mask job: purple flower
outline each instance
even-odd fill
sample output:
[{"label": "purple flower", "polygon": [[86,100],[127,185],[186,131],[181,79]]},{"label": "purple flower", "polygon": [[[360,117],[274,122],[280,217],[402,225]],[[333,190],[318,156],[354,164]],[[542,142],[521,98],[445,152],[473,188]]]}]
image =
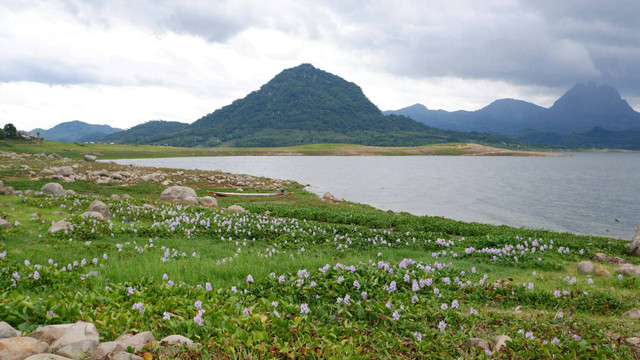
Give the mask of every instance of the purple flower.
[{"label": "purple flower", "polygon": [[397,321],[397,319],[398,321],[400,317],[398,311],[393,311],[392,316],[393,320]]},{"label": "purple flower", "polygon": [[474,315],[478,313],[476,309],[472,308],[470,310],[470,314]]},{"label": "purple flower", "polygon": [[557,344],[561,341],[556,337],[555,337],[551,340],[551,344]]},{"label": "purple flower", "polygon": [[198,314],[194,317],[193,321],[200,326],[203,326],[202,314],[204,313],[204,310],[202,310],[197,313]]},{"label": "purple flower", "polygon": [[205,285],[206,291],[210,292],[211,291],[213,290],[212,287],[211,283],[207,282]]},{"label": "purple flower", "polygon": [[202,301],[198,300],[197,300],[194,305],[196,309],[197,310],[201,310],[202,308]]},{"label": "purple flower", "polygon": [[460,305],[459,304],[457,300],[453,300],[451,304],[451,308],[456,308]]},{"label": "purple flower", "polygon": [[138,302],[133,304],[132,309],[136,309],[139,310],[140,314],[143,314],[145,311],[144,307],[142,302]]},{"label": "purple flower", "polygon": [[248,308],[244,308],[242,312],[244,314],[242,315],[249,316],[250,314],[249,310]]},{"label": "purple flower", "polygon": [[414,335],[416,339],[416,341],[420,342],[422,339],[423,335],[419,332],[414,332],[413,336]]},{"label": "purple flower", "polygon": [[353,285],[355,288],[359,290],[360,289],[360,285],[358,281],[356,280],[354,280]]},{"label": "purple flower", "polygon": [[247,275],[247,279],[246,277],[247,282],[254,282],[254,280],[251,274]]},{"label": "purple flower", "polygon": [[581,336],[577,335],[578,334],[573,334],[572,337],[577,340],[581,339]]},{"label": "purple flower", "polygon": [[445,330],[447,326],[447,325],[444,321],[440,321],[438,325],[438,328],[441,332]]},{"label": "purple flower", "polygon": [[532,332],[530,331],[525,333],[525,338],[530,340],[534,340],[534,337]]},{"label": "purple flower", "polygon": [[166,312],[163,312],[163,319],[166,320],[170,320],[171,316],[170,313]]},{"label": "purple flower", "polygon": [[165,273],[162,278],[164,279],[162,280],[166,280],[165,281],[169,279],[167,278],[169,278],[167,274]]},{"label": "purple flower", "polygon": [[276,317],[280,318],[280,315],[278,311],[274,309],[273,312],[274,316],[276,316]]},{"label": "purple flower", "polygon": [[306,303],[304,303],[300,305],[300,313],[303,314],[308,314],[310,311],[310,309]]},{"label": "purple flower", "polygon": [[443,310],[447,310],[448,306],[446,303],[442,303],[444,304],[441,304],[441,309]]},{"label": "purple flower", "polygon": [[52,316],[56,316],[55,312],[51,310],[49,311],[48,312],[47,310],[46,315],[50,316],[54,317]]}]

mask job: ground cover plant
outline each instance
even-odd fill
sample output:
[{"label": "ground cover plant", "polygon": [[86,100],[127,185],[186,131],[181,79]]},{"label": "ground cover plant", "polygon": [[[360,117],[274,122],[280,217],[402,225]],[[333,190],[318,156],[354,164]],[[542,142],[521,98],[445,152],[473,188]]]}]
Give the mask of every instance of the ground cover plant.
[{"label": "ground cover plant", "polygon": [[[603,253],[637,263],[637,259],[628,256],[625,241],[538,230],[465,223],[439,218],[380,211],[364,205],[326,202],[298,187],[290,198],[219,199],[219,209],[158,202],[161,184],[61,183],[66,188],[74,188],[78,194],[61,196],[39,193],[45,179],[34,180],[18,170],[25,162],[13,163],[5,156],[0,179],[20,192],[0,197],[0,215],[14,226],[0,229],[0,319],[27,333],[45,325],[85,320],[95,324],[105,342],[126,332],[151,330],[158,338],[172,333],[187,336],[200,344],[195,350],[184,350],[178,358],[443,358],[633,358],[637,353],[625,340],[639,335],[638,321],[620,317],[626,311],[639,305],[636,277],[615,275],[616,264],[596,263],[614,275],[606,278],[577,272],[577,263]],[[461,346],[468,338],[490,338],[502,334],[512,338],[501,351],[492,352]],[[80,216],[97,197],[108,205],[111,215],[108,219],[84,218]],[[65,219],[72,224],[67,230],[49,233],[51,222]],[[232,204],[241,204],[248,213],[225,211]],[[146,355],[162,359],[162,353],[150,348]],[[192,184],[204,196],[207,184]],[[109,196],[128,193],[131,198]]]}]

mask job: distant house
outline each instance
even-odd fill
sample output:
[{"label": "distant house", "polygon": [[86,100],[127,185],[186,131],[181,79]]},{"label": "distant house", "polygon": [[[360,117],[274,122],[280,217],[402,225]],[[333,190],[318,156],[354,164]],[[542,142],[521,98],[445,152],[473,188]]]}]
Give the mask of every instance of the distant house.
[{"label": "distant house", "polygon": [[20,132],[19,130],[18,135],[24,139],[31,140],[36,140],[41,141],[39,140],[44,140],[43,138],[39,136],[39,132],[35,135],[33,135],[27,132]]}]

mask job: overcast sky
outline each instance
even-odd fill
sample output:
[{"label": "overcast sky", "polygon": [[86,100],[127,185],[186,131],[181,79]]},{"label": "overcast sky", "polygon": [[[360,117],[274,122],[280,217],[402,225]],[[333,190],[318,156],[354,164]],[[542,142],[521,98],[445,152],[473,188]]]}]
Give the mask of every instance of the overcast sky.
[{"label": "overcast sky", "polygon": [[0,0],[0,126],[11,121],[20,129],[49,128],[61,122],[75,120],[126,128],[154,119],[191,122],[255,90],[283,70],[306,62],[358,84],[371,101],[384,111],[421,103],[432,109],[476,110],[499,98],[519,98],[547,107],[576,83],[591,81],[613,85],[636,111],[640,109],[640,0],[529,0],[367,1],[349,0],[201,1],[139,0],[81,1],[67,0]]}]

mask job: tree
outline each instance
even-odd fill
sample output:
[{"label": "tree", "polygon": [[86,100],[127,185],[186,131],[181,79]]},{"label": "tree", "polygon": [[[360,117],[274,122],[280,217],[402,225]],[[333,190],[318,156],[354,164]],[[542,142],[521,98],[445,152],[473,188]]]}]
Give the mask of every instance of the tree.
[{"label": "tree", "polygon": [[5,133],[4,129],[0,129],[0,140],[5,139],[6,135],[6,131]]},{"label": "tree", "polygon": [[15,126],[11,123],[9,123],[4,126],[4,130],[6,134],[6,137],[9,138],[17,137],[17,130]]}]

